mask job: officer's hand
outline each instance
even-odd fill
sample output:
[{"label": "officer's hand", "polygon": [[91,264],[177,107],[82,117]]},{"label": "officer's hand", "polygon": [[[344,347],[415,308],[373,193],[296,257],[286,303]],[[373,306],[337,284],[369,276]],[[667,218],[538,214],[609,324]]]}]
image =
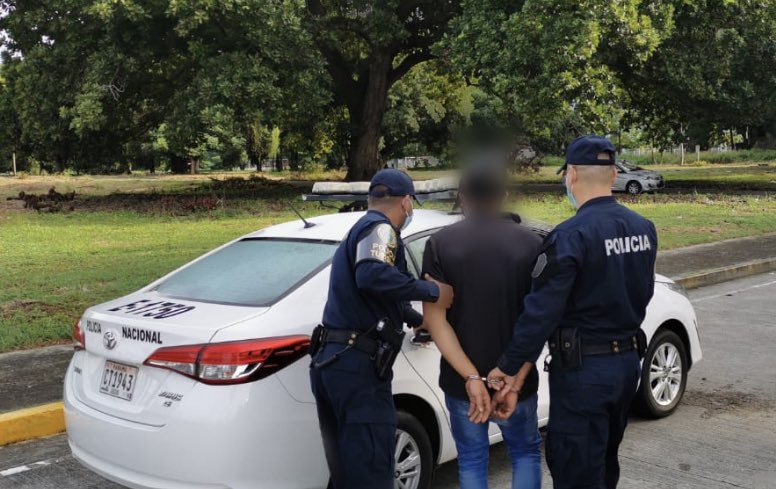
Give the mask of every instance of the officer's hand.
[{"label": "officer's hand", "polygon": [[500,392],[503,391],[506,393],[512,386],[513,380],[514,382],[514,377],[507,376],[506,374],[497,367],[493,368],[487,376],[487,378],[492,388]]},{"label": "officer's hand", "polygon": [[466,380],[466,389],[470,402],[470,407],[468,413],[470,421],[474,423],[484,423],[488,421],[491,413],[491,401],[489,393],[485,383],[479,380]]},{"label": "officer's hand", "polygon": [[420,327],[414,328],[413,332],[413,336],[411,339],[411,343],[417,346],[428,347],[433,340],[424,323]]},{"label": "officer's hand", "polygon": [[493,407],[492,416],[499,420],[506,420],[510,418],[516,409],[518,402],[518,394],[515,392],[510,390],[505,392],[507,393],[502,395],[504,391],[500,391],[494,395],[492,402]]},{"label": "officer's hand", "polygon": [[424,278],[428,281],[435,283],[439,289],[439,295],[438,299],[435,303],[448,310],[452,305],[454,297],[454,292],[453,288],[449,285],[445,283],[439,281],[435,279],[428,274],[425,274]]}]

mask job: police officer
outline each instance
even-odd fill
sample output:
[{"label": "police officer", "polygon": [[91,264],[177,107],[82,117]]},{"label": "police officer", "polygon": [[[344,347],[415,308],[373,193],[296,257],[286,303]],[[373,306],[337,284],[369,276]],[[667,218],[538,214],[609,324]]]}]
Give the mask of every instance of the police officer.
[{"label": "police officer", "polygon": [[394,453],[397,422],[391,390],[390,365],[386,366],[389,375],[381,375],[378,368],[385,372],[385,365],[375,365],[381,356],[381,334],[391,328],[400,331],[405,322],[412,327],[421,326],[422,316],[410,307],[411,300],[437,302],[447,308],[452,304],[452,287],[432,281],[417,280],[408,273],[403,243],[399,234],[412,220],[414,185],[409,176],[397,170],[385,169],[375,175],[369,186],[369,210],[353,227],[335,253],[332,264],[328,298],[324,311],[322,327],[317,328],[313,336],[313,361],[311,367],[311,386],[316,399],[320,426],[333,487],[337,489],[392,489],[394,485]]},{"label": "police officer", "polygon": [[[575,216],[561,224],[546,238],[534,268],[532,290],[525,300],[524,310],[515,327],[512,342],[489,377],[495,379],[512,376],[526,363],[536,362],[548,338],[551,357],[549,371],[551,399],[546,454],[555,489],[615,489],[619,478],[618,449],[623,437],[629,408],[640,376],[640,359],[646,342],[640,326],[653,293],[657,240],[655,227],[651,222],[616,202],[610,191],[616,177],[615,149],[607,139],[596,136],[583,136],[570,143],[563,168],[568,198],[577,211]],[[506,385],[498,395],[508,391]]]}]

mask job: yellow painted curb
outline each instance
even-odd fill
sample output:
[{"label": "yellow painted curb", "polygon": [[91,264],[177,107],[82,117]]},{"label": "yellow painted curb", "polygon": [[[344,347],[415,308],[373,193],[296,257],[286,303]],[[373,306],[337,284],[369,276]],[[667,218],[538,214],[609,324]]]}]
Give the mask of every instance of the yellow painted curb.
[{"label": "yellow painted curb", "polygon": [[65,431],[64,415],[62,402],[48,404],[0,414],[0,446],[41,437],[54,435]]}]

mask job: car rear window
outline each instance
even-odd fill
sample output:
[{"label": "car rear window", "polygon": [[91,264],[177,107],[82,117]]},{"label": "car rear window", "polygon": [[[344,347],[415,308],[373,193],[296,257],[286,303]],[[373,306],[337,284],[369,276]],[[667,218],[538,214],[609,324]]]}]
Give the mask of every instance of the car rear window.
[{"label": "car rear window", "polygon": [[335,252],[337,244],[332,242],[265,239],[245,239],[236,242],[196,262],[168,278],[154,289],[161,295],[197,301],[226,303],[250,306],[267,306],[274,303],[329,262]]}]

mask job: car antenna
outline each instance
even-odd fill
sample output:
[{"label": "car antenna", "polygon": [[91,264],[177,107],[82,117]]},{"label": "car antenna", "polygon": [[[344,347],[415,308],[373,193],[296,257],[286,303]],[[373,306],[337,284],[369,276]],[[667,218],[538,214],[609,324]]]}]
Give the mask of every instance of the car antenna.
[{"label": "car antenna", "polygon": [[310,222],[306,220],[303,216],[294,206],[291,202],[287,202],[289,206],[295,214],[302,220],[304,224],[304,228],[307,229],[311,228],[315,226],[315,223]]}]

